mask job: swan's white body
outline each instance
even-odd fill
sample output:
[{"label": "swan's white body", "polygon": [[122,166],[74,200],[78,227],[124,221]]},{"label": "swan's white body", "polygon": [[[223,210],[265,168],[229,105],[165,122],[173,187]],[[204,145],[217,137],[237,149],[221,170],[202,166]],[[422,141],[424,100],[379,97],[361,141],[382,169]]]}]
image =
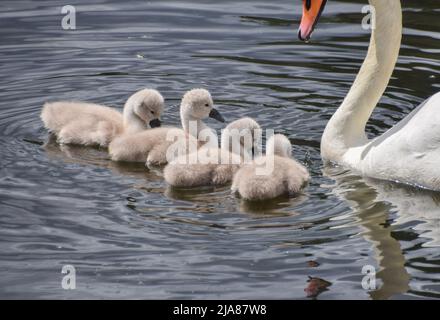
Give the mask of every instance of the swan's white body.
[{"label": "swan's white body", "polygon": [[404,119],[382,135],[372,140],[367,139],[365,132],[365,127],[368,120],[386,88],[396,63],[400,49],[402,33],[402,13],[400,0],[368,0],[376,11],[376,27],[373,31],[367,56],[351,89],[342,104],[328,123],[324,132],[321,143],[321,153],[324,159],[350,168],[365,176],[411,184],[434,190],[440,190],[440,93],[433,96],[418,107]]},{"label": "swan's white body", "polygon": [[246,117],[237,120],[229,124],[222,133],[220,148],[202,147],[194,153],[189,154],[178,157],[169,163],[165,168],[164,173],[164,177],[167,183],[174,187],[195,187],[215,185],[215,186],[224,185],[231,182],[243,161],[252,158],[252,149],[257,147],[257,130],[261,130],[259,124],[251,118]]},{"label": "swan's white body", "polygon": [[84,102],[75,102],[63,101],[47,103],[44,106],[41,113],[41,118],[46,128],[57,136],[57,141],[62,144],[95,145],[106,147],[116,137],[123,134],[133,134],[145,130],[151,120],[158,120],[162,113],[164,108],[164,100],[162,96],[158,91],[150,89],[144,89],[137,92],[130,97],[125,104],[123,114],[115,109],[106,106]]}]

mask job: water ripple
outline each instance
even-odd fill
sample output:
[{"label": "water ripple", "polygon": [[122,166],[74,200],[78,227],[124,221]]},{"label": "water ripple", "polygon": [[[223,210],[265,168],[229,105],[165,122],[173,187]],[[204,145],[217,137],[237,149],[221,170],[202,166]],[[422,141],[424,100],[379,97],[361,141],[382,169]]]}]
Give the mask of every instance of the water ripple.
[{"label": "water ripple", "polygon": [[[301,7],[286,1],[272,3],[257,1],[131,1],[97,0],[92,3],[77,0],[78,30],[66,32],[60,28],[60,8],[58,2],[2,1],[0,13],[0,66],[3,76],[0,80],[0,298],[269,298],[305,298],[308,276],[319,277],[334,284],[318,298],[382,299],[393,297],[440,298],[440,214],[438,194],[361,178],[337,167],[323,167],[319,153],[320,139],[324,126],[346,94],[364,57],[368,42],[368,33],[360,27],[362,1],[332,1],[323,17],[314,43],[307,45],[297,42],[295,32]],[[162,120],[178,126],[177,107],[181,94],[189,88],[203,86],[211,90],[218,106],[229,121],[244,116],[252,116],[264,126],[288,135],[294,145],[294,155],[309,166],[313,179],[305,192],[296,199],[278,198],[263,205],[243,201],[231,195],[228,188],[170,189],[163,181],[161,169],[148,170],[142,165],[121,165],[110,162],[106,150],[59,146],[49,139],[38,116],[44,102],[63,99],[92,101],[110,105],[120,110],[130,93],[146,86],[156,87],[165,95],[169,111]],[[392,126],[426,98],[439,90],[438,80],[440,72],[436,1],[405,4],[405,35],[400,58],[389,87],[367,126],[368,135],[380,134]],[[67,292],[60,289],[60,270],[64,264],[73,264],[78,270],[77,290]],[[377,267],[380,288],[372,293],[361,289],[362,267],[368,264]],[[319,262],[316,268],[310,267],[309,261]],[[216,130],[221,124],[209,122]]]}]

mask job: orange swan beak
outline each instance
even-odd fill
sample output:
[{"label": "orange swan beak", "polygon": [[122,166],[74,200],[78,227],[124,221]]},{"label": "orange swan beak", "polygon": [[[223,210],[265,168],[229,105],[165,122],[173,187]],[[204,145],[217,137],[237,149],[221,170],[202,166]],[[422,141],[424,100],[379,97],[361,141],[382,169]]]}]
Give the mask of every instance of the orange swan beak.
[{"label": "orange swan beak", "polygon": [[316,25],[326,4],[327,0],[303,0],[303,12],[300,27],[298,33],[299,39],[306,42],[310,40],[311,36]]}]

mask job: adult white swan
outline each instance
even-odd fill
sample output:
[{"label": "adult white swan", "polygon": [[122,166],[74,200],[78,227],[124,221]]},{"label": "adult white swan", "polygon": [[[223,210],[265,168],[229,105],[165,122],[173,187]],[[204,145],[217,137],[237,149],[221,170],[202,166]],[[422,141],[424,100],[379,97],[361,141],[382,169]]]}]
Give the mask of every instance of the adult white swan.
[{"label": "adult white swan", "polygon": [[[440,92],[434,95],[413,111],[404,119],[382,135],[370,141],[365,135],[365,126],[372,112],[379,101],[388,84],[397,60],[401,43],[402,33],[402,14],[400,0],[369,0],[370,5],[374,6],[376,14],[376,27],[372,32],[368,53],[356,79],[342,104],[327,124],[321,140],[321,154],[324,160],[333,162],[350,168],[366,176],[410,184],[434,190],[440,190]],[[299,32],[299,39],[308,41],[325,5],[327,0],[303,0],[303,15]]]}]

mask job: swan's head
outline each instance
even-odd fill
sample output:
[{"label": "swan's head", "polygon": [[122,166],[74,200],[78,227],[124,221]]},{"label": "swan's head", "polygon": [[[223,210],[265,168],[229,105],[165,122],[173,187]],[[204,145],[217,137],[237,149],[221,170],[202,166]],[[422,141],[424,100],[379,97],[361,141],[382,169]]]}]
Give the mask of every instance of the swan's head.
[{"label": "swan's head", "polygon": [[227,126],[222,132],[221,141],[221,148],[227,150],[233,153],[241,155],[243,157],[245,154],[250,156],[255,154],[258,149],[259,151],[259,144],[262,131],[260,126],[253,118],[245,117],[234,121]]},{"label": "swan's head", "polygon": [[327,0],[303,0],[303,10],[301,22],[298,34],[299,39],[306,42],[310,40],[311,36],[316,25],[326,4]]},{"label": "swan's head", "polygon": [[292,146],[289,140],[285,135],[280,134],[276,134],[272,136],[271,136],[267,142],[266,154],[271,154],[283,157],[290,157],[292,153]]},{"label": "swan's head", "polygon": [[181,112],[190,120],[201,120],[210,117],[217,120],[221,122],[225,122],[225,121],[221,114],[214,107],[214,103],[210,93],[204,89],[194,89],[187,92],[184,96],[181,103]]},{"label": "swan's head", "polygon": [[131,96],[128,100],[126,104],[126,108],[124,108],[124,112],[132,112],[146,124],[150,126],[151,128],[160,127],[161,124],[160,117],[164,110],[164,99],[162,95],[156,90],[152,89],[144,89],[137,92]]}]

